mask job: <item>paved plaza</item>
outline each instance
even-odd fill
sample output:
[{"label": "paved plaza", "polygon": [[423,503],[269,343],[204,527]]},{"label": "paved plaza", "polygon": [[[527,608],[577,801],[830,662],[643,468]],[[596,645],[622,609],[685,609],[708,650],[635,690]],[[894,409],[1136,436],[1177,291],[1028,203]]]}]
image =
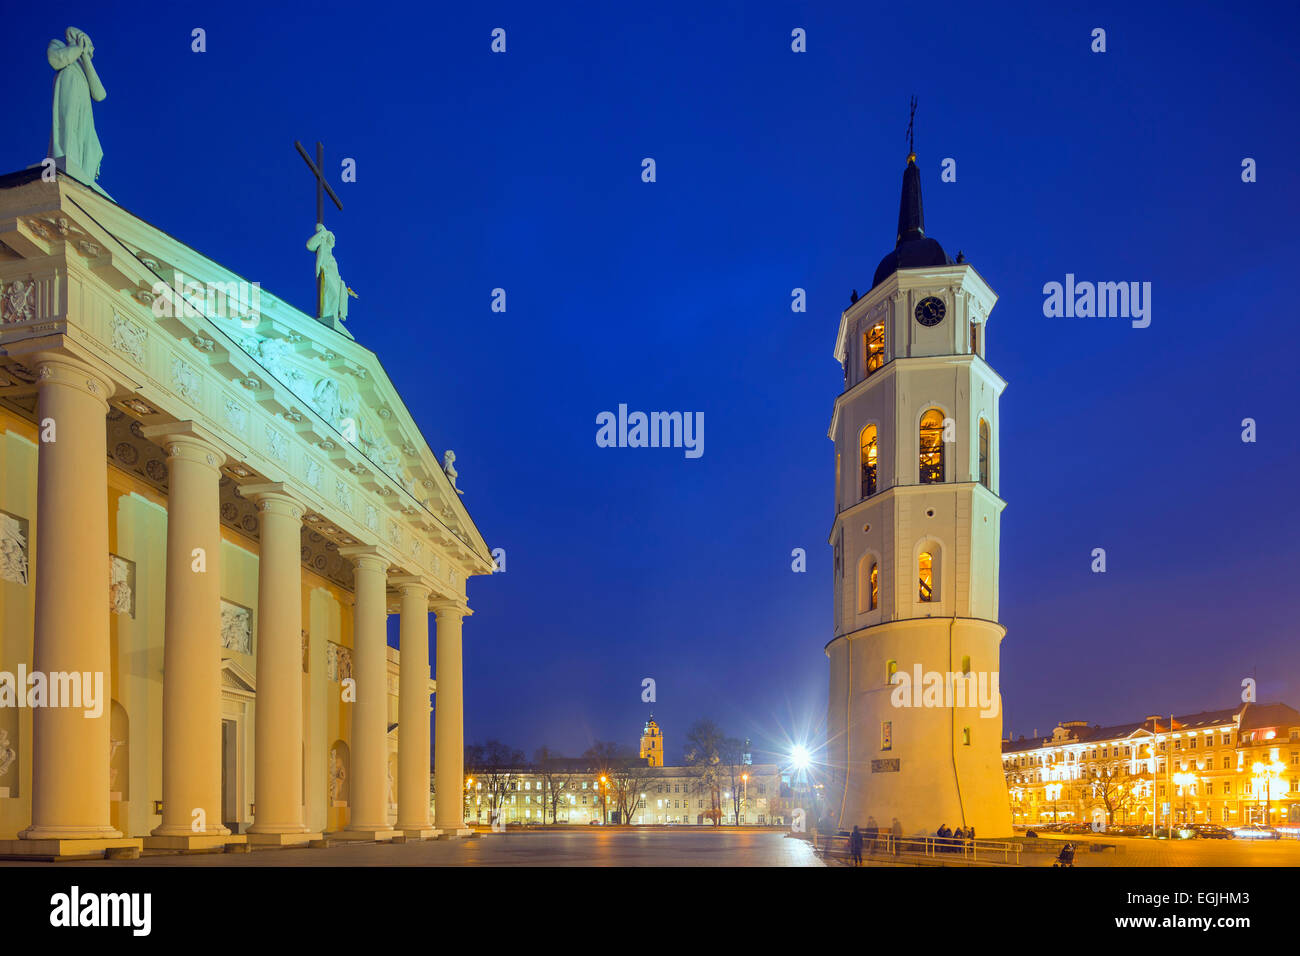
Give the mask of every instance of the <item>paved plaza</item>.
[{"label": "paved plaza", "polygon": [[0,861],[0,868],[17,865],[114,867],[187,866],[407,866],[420,867],[467,866],[616,866],[760,867],[824,865],[806,841],[787,837],[784,831],[707,830],[649,830],[578,827],[568,830],[485,832],[468,839],[426,841],[395,845],[340,843],[324,849],[263,850],[250,853],[146,856],[137,861],[93,861],[63,864],[23,864]]},{"label": "paved plaza", "polygon": [[[57,864],[0,860],[0,869],[27,866],[149,867],[310,866],[387,866],[438,867],[456,866],[735,867],[825,866],[808,841],[787,836],[785,831],[721,829],[629,829],[576,827],[532,831],[480,832],[470,839],[426,841],[403,844],[337,843],[325,849],[264,850],[236,854],[150,855],[135,861],[82,861]],[[1191,840],[1174,842],[1086,835],[1069,838],[1077,846],[1076,867],[1300,867],[1300,841]],[[1043,839],[1043,852],[1023,852],[1020,864],[1029,867],[1051,867],[1064,838]],[[868,866],[909,865],[908,853],[900,861],[868,858]],[[926,864],[961,865],[960,860],[930,857]],[[1114,846],[1101,852],[1091,852],[1092,845]],[[982,865],[1003,865],[990,859]]]}]

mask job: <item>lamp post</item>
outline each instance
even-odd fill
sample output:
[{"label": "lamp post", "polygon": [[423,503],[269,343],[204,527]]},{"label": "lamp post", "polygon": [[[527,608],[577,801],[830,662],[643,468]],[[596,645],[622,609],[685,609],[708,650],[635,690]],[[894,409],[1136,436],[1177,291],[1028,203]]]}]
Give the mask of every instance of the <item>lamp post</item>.
[{"label": "lamp post", "polygon": [[1266,805],[1263,823],[1266,826],[1271,825],[1271,796],[1272,784],[1274,780],[1280,778],[1285,771],[1286,767],[1281,761],[1276,760],[1269,762],[1254,762],[1252,769],[1256,783],[1264,788]]},{"label": "lamp post", "polygon": [[608,825],[607,798],[607,779],[603,774],[600,778],[600,787],[599,791],[600,795],[602,812],[602,819],[604,824]]},{"label": "lamp post", "polygon": [[748,775],[747,772],[742,774],[742,788],[741,811],[742,816],[746,813],[747,807],[747,785]]}]

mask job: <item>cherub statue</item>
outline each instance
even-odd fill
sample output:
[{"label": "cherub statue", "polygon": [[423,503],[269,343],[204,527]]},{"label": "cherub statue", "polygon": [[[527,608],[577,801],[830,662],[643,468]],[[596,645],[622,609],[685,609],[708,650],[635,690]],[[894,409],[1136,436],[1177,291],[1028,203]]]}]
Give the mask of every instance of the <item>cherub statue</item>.
[{"label": "cherub statue", "polygon": [[445,453],[442,467],[454,490],[459,494],[463,494],[463,491],[456,486],[458,473],[454,466],[456,456],[453,450],[448,449]]},{"label": "cherub statue", "polygon": [[94,48],[89,36],[75,27],[68,27],[65,33],[66,43],[57,39],[51,40],[47,48],[47,60],[57,73],[54,89],[52,130],[47,156],[55,159],[63,157],[74,171],[79,171],[93,182],[98,179],[103,152],[93,122],[92,100],[101,103],[107,94],[92,64]]},{"label": "cherub statue", "polygon": [[348,297],[359,297],[341,279],[337,262],[333,254],[336,236],[321,223],[317,223],[315,233],[307,242],[306,248],[316,253],[316,274],[322,278],[322,288],[321,319],[336,319],[341,322],[346,321],[348,314]]}]

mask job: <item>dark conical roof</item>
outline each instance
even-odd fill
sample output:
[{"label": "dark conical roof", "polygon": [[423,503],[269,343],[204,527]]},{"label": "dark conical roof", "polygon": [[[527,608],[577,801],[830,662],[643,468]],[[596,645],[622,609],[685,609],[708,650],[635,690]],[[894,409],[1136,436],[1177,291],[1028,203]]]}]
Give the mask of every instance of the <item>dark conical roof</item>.
[{"label": "dark conical roof", "polygon": [[895,249],[880,261],[873,278],[872,289],[899,269],[953,264],[939,243],[925,235],[920,173],[914,153],[909,155],[903,178]]}]

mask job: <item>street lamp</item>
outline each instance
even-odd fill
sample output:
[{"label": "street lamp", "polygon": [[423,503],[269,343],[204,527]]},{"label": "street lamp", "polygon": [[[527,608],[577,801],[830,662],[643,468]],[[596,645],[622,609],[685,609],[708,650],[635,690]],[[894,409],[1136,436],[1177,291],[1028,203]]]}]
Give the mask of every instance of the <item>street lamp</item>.
[{"label": "street lamp", "polygon": [[798,745],[793,748],[791,755],[791,761],[796,770],[804,770],[809,766],[810,760],[809,754],[806,748],[802,745]]},{"label": "street lamp", "polygon": [[[1271,792],[1273,788],[1273,781],[1279,779],[1286,769],[1286,765],[1277,759],[1270,762],[1255,762],[1252,767],[1255,782],[1257,787],[1262,785],[1266,799],[1266,805],[1263,825],[1270,825],[1271,817]],[[1285,784],[1280,792],[1286,793]]]},{"label": "street lamp", "polygon": [[608,825],[607,798],[607,793],[606,778],[603,774],[600,778],[600,792],[602,811],[603,824]]},{"label": "street lamp", "polygon": [[743,787],[742,791],[741,808],[742,815],[744,814],[747,808],[747,785],[748,775],[747,772],[742,774],[742,781]]}]

